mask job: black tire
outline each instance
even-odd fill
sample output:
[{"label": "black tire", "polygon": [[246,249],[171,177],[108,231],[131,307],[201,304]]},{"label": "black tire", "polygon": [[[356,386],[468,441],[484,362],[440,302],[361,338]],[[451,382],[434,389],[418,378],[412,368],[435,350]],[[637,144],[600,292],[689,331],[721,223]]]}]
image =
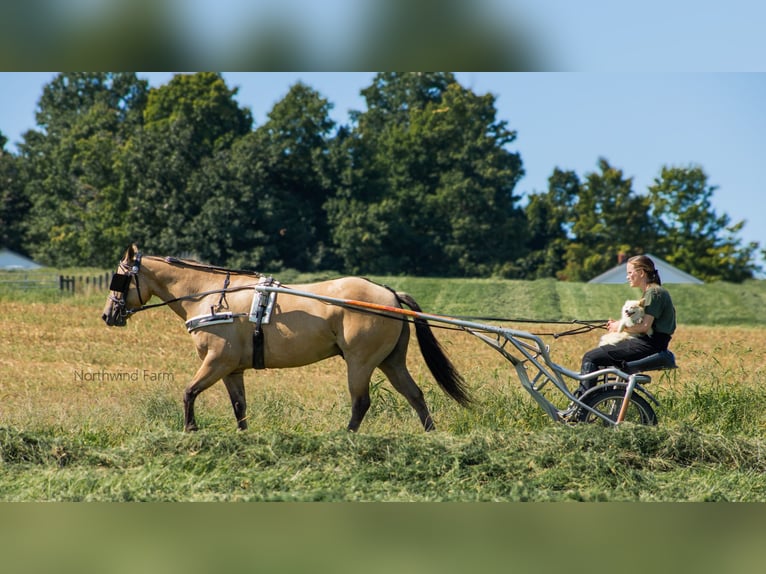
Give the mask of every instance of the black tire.
[{"label": "black tire", "polygon": [[[585,404],[605,415],[612,421],[616,421],[623,401],[625,389],[612,387],[597,391],[582,400]],[[624,421],[650,426],[654,426],[657,422],[655,412],[647,400],[634,392],[631,397]],[[596,415],[581,408],[577,416],[578,422],[600,422],[608,427],[608,424]]]}]

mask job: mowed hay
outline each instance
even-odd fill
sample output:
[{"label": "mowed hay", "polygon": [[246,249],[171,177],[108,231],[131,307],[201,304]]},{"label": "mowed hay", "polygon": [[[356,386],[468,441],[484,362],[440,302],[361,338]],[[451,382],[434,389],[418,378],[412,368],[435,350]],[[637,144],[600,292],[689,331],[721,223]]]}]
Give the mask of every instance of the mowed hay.
[{"label": "mowed hay", "polygon": [[[522,389],[511,365],[494,350],[465,332],[437,329],[436,335],[465,378],[477,401],[470,410],[456,405],[434,383],[412,338],[409,356],[410,371],[423,390],[439,431],[426,434],[407,403],[377,371],[371,383],[372,406],[358,434],[344,432],[350,413],[344,362],[338,357],[303,368],[246,372],[250,430],[239,434],[224,386],[218,383],[197,398],[198,433],[183,433],[182,392],[200,362],[181,321],[165,308],[138,314],[125,329],[106,328],[100,319],[100,301],[76,299],[50,304],[4,302],[0,325],[0,497],[4,501],[56,500],[63,501],[257,501],[261,500],[390,501],[643,501],[688,501],[703,500],[766,501],[764,429],[764,333],[762,329],[681,327],[673,343],[680,370],[656,375],[649,388],[660,400],[657,427],[554,424]],[[545,339],[556,362],[576,369],[583,351],[597,343],[601,330],[583,335]],[[515,325],[539,333],[566,330],[565,325]]]},{"label": "mowed hay", "polygon": [[[25,428],[98,429],[126,432],[152,425],[180,430],[183,390],[201,363],[181,320],[166,308],[148,311],[132,317],[126,328],[107,328],[102,321],[99,305],[87,306],[78,301],[45,304],[5,301],[0,319],[0,424]],[[698,412],[701,406],[683,403],[692,399],[710,402],[708,410],[721,410],[714,402],[756,401],[762,393],[766,363],[766,330],[753,328],[681,326],[671,344],[680,368],[674,372],[656,373],[649,389],[669,405],[672,415],[686,417],[686,422],[716,422]],[[533,401],[524,392],[511,365],[493,349],[465,332],[435,327],[436,336],[469,385],[478,405],[467,413],[440,391],[424,364],[413,333],[408,361],[412,375],[425,393],[438,428],[467,432],[473,422],[492,419],[491,426],[544,424]],[[246,371],[250,426],[323,432],[344,428],[350,415],[345,366],[340,356],[298,369]],[[362,432],[421,431],[420,423],[407,402],[396,392],[378,370],[372,377],[372,406],[361,428]],[[224,386],[220,382],[200,395],[197,409],[200,425],[235,429],[235,422]],[[584,334],[564,337],[543,336],[556,363],[577,370],[582,353],[597,344],[601,329]],[[564,332],[569,326],[525,324],[505,326],[539,333]],[[748,433],[764,426],[763,417],[748,422]],[[673,424],[673,420],[660,408],[660,424]],[[521,415],[535,418],[526,424]]]}]

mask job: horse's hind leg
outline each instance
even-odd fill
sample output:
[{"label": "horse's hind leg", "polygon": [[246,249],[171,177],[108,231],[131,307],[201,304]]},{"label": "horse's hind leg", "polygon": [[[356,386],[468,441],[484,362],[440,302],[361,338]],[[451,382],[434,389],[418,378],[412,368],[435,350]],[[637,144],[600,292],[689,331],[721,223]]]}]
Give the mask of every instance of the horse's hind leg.
[{"label": "horse's hind leg", "polygon": [[352,413],[347,429],[350,431],[357,431],[363,419],[371,404],[369,388],[373,368],[362,366],[354,366],[347,359],[348,373],[348,385],[352,403],[351,406]]},{"label": "horse's hind leg", "polygon": [[406,398],[418,415],[426,431],[435,430],[435,426],[421,390],[411,376],[406,366],[406,356],[409,338],[409,329],[404,328],[396,346],[389,356],[379,365],[380,370],[386,375],[396,390]]},{"label": "horse's hind leg", "polygon": [[247,430],[246,407],[246,401],[243,372],[237,371],[228,375],[223,378],[224,383],[228,391],[231,401],[239,430]]},{"label": "horse's hind leg", "polygon": [[421,390],[414,381],[403,362],[400,364],[391,364],[394,362],[388,360],[379,367],[388,378],[396,390],[404,396],[417,413],[425,430],[430,431],[435,430],[435,426]]}]

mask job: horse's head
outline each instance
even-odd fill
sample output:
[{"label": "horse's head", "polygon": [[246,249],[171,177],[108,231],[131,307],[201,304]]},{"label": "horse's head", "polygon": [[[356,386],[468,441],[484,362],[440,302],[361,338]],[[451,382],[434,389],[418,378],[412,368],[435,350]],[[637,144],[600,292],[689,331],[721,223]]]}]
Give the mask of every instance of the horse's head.
[{"label": "horse's head", "polygon": [[134,243],[128,249],[118,265],[117,271],[113,274],[109,289],[110,290],[102,317],[108,326],[126,326],[127,320],[131,313],[144,304],[151,297],[146,282],[142,285],[140,279],[142,254]]}]

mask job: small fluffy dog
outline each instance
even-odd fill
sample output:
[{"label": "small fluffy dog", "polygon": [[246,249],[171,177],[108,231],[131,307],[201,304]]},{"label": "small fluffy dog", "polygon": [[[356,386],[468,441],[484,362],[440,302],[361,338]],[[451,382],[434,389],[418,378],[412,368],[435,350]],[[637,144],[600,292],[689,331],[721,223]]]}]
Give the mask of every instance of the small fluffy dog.
[{"label": "small fluffy dog", "polygon": [[[629,333],[624,330],[626,327],[633,326],[642,322],[645,314],[644,306],[645,302],[643,298],[639,300],[627,300],[623,306],[620,320],[618,324],[618,330],[606,334],[601,337],[599,346],[614,344],[627,339],[636,335]],[[651,330],[646,334],[651,334]]]}]

